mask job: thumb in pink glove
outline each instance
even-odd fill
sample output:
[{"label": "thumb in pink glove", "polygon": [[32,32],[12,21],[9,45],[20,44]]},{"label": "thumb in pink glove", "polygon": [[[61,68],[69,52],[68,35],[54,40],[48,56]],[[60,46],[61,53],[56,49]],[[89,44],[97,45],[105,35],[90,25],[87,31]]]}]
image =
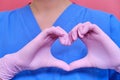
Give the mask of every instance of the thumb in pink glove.
[{"label": "thumb in pink glove", "polygon": [[87,56],[82,59],[72,62],[70,65],[71,70],[78,68],[89,67],[94,67],[104,69],[114,69],[119,72],[120,72],[120,50],[118,46],[101,30],[98,26],[89,22],[85,22],[87,23],[79,24],[70,32],[71,37],[73,40],[73,41],[77,39],[78,36],[86,45],[88,49],[88,53]]},{"label": "thumb in pink glove", "polygon": [[8,80],[13,78],[16,74],[23,70],[33,70],[44,67],[56,67],[61,68],[68,71],[69,69],[69,68],[68,64],[64,62],[53,57],[50,50],[51,46],[54,42],[55,40],[59,38],[60,42],[65,45],[70,45],[70,41],[69,41],[67,33],[62,29],[59,27],[53,27],[48,29],[47,29],[40,33],[37,37],[27,44],[27,45],[17,52],[13,54],[9,54],[0,59],[0,78],[4,80]]}]

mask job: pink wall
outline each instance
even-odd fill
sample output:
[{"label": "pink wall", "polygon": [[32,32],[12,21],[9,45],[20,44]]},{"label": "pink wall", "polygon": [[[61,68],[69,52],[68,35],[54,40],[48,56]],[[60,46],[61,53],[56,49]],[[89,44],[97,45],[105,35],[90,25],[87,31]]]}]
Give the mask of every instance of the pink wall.
[{"label": "pink wall", "polygon": [[19,8],[22,6],[23,6],[29,3],[31,0],[0,0],[0,11],[9,10]]},{"label": "pink wall", "polygon": [[[83,6],[89,7],[90,8],[102,10],[113,14],[119,18],[120,20],[120,7],[119,3],[120,5],[120,0],[70,0],[72,1]],[[9,10],[19,8],[22,6],[23,6],[29,3],[31,0],[0,0],[0,11]]]}]

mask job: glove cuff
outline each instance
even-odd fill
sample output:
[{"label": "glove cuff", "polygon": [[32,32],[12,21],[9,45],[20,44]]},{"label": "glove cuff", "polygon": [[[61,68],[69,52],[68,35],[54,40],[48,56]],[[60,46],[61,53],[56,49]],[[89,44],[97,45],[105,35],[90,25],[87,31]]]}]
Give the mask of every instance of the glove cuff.
[{"label": "glove cuff", "polygon": [[14,60],[16,60],[14,56],[12,58],[11,55],[7,55],[5,56],[4,57],[0,59],[0,78],[3,80],[8,80],[12,79],[15,75],[21,71],[23,70],[17,65],[16,66],[16,61]]}]

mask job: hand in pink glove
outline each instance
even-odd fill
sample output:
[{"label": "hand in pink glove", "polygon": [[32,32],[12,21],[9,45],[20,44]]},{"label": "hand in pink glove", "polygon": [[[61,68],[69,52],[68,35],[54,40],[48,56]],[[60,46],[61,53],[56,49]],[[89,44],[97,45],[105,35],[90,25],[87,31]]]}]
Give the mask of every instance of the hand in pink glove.
[{"label": "hand in pink glove", "polygon": [[53,27],[48,29],[47,29],[39,34],[37,37],[27,44],[27,45],[17,52],[13,54],[9,54],[0,59],[0,78],[2,78],[4,80],[8,80],[10,79],[16,74],[23,70],[32,70],[44,67],[56,67],[61,68],[68,71],[69,69],[69,65],[64,62],[53,57],[50,50],[51,46],[54,42],[55,40],[59,38],[60,42],[65,45],[70,45],[70,44],[67,33],[59,27]]},{"label": "hand in pink glove", "polygon": [[86,45],[88,49],[88,53],[87,56],[82,59],[72,62],[70,65],[71,70],[78,68],[89,67],[94,67],[104,69],[114,69],[118,71],[119,73],[120,71],[119,67],[120,65],[120,50],[118,46],[101,30],[97,25],[93,24],[89,23],[91,22],[85,22],[87,23],[79,24],[70,32],[71,37],[73,41],[77,39],[78,36]]}]

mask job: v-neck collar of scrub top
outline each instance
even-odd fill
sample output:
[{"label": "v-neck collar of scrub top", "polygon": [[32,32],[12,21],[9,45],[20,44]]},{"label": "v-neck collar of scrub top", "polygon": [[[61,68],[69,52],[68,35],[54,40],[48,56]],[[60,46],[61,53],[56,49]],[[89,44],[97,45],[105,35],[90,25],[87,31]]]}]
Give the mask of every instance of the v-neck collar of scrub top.
[{"label": "v-neck collar of scrub top", "polygon": [[[76,9],[75,6],[76,8],[76,4],[73,4],[73,3],[69,5],[61,14],[56,20],[53,25],[54,26],[59,26],[66,30],[68,33],[70,31],[69,26],[67,28],[68,23],[69,25],[72,24],[73,24],[75,19],[73,18],[79,15],[74,15],[72,14],[76,14],[77,7]],[[24,23],[28,26],[29,26],[30,29],[34,31],[34,33],[38,33],[42,31],[40,28],[40,27],[37,22],[29,5],[26,6],[22,8],[21,8],[19,12],[21,13],[24,20]]]}]

